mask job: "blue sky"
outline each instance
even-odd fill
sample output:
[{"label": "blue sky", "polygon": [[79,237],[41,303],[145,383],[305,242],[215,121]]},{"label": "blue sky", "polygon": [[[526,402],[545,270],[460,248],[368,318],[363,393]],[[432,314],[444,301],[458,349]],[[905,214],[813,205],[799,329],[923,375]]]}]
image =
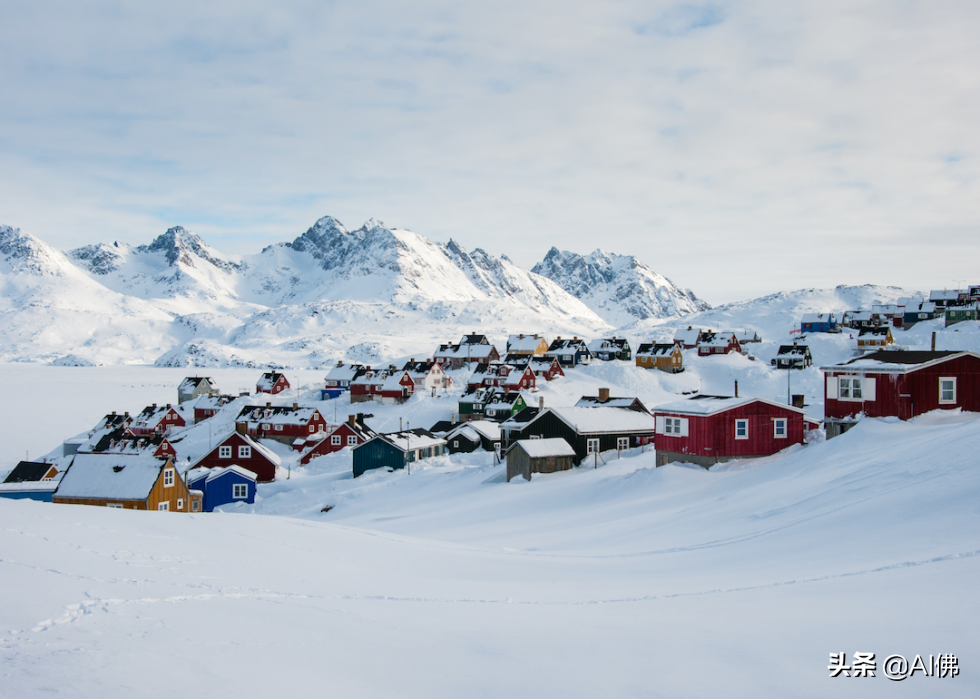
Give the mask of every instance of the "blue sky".
[{"label": "blue sky", "polygon": [[292,239],[326,213],[353,227],[370,218],[532,265],[552,246],[587,253],[596,248],[635,256],[714,303],[802,287],[879,282],[927,290],[974,277],[980,234],[980,89],[980,5],[974,2],[521,2],[472,5],[461,3],[170,3],[154,7],[115,2],[40,2],[6,7],[0,29],[0,223],[18,226],[63,249],[99,241],[147,242],[171,225],[185,225],[225,252],[251,253],[271,242]]}]

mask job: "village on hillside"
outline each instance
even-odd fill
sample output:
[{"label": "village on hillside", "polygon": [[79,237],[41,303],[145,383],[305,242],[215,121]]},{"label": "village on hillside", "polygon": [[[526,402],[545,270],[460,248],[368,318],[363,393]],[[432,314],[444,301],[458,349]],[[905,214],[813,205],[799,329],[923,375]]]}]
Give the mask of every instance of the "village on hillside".
[{"label": "village on hillside", "polygon": [[[934,331],[930,350],[902,346],[895,337],[919,323],[943,318],[945,327],[980,319],[980,284],[957,291],[934,291],[930,295],[843,313],[806,313],[769,363],[771,370],[803,370],[816,366],[823,375],[823,415],[808,415],[805,395],[792,393],[789,374],[785,400],[739,391],[737,380],[727,395],[685,390],[659,405],[646,405],[638,396],[614,395],[605,387],[569,406],[547,405],[539,388],[592,363],[619,362],[635,371],[656,370],[671,376],[682,374],[693,356],[706,360],[735,353],[755,362],[753,347],[764,339],[753,329],[713,329],[690,325],[677,330],[670,341],[638,343],[619,336],[594,338],[512,334],[500,349],[479,331],[437,346],[429,357],[386,366],[339,362],[329,368],[318,390],[299,396],[281,369],[258,375],[253,391],[223,392],[210,376],[187,376],[177,387],[173,402],[154,403],[138,411],[112,411],[86,432],[64,440],[60,455],[18,463],[0,485],[0,497],[32,499],[55,503],[176,512],[209,512],[223,506],[255,502],[258,485],[288,478],[317,459],[342,452],[348,455],[352,478],[379,469],[411,471],[419,462],[446,454],[484,451],[505,465],[506,480],[603,464],[609,457],[633,450],[655,451],[657,467],[678,461],[708,468],[725,461],[774,455],[788,448],[838,436],[865,417],[893,417],[904,421],[933,410],[980,411],[980,354],[966,350],[936,350]],[[450,399],[454,408],[432,424],[412,426],[412,399],[422,396]],[[813,338],[847,332],[851,358],[821,365],[814,351]],[[399,407],[399,430],[383,432],[372,427],[371,404]]]}]

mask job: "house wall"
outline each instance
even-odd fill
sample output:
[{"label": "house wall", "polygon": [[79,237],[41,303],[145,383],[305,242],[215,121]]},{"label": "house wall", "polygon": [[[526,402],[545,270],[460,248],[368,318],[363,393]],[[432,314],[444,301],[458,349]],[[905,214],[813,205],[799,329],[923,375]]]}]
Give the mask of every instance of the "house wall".
[{"label": "house wall", "polygon": [[354,449],[353,454],[353,474],[355,478],[369,470],[380,468],[386,468],[399,469],[404,468],[406,463],[405,454],[381,439],[373,439]]},{"label": "house wall", "polygon": [[[252,447],[252,457],[243,459],[238,457],[238,446],[251,446],[236,433],[231,435],[214,447],[215,448],[195,465],[209,468],[237,465],[255,473],[259,482],[270,482],[275,480],[276,470],[276,464],[268,459],[257,450]],[[223,459],[218,456],[220,446],[232,446],[232,458]]]},{"label": "house wall", "polygon": [[[702,466],[733,458],[743,458],[773,454],[791,445],[804,442],[805,430],[803,414],[759,401],[716,414],[706,416],[659,412],[655,412],[656,417],[680,417],[688,420],[688,436],[656,434],[657,464],[661,463],[660,454],[683,455],[683,459],[673,457],[669,460],[693,460],[687,457],[697,456],[704,457]],[[787,418],[787,434],[785,438],[775,439],[773,422],[775,418]],[[735,423],[737,419],[748,419],[748,439],[735,439]]]},{"label": "house wall", "polygon": [[[838,419],[849,418],[861,413],[871,417],[896,416],[904,420],[937,409],[960,409],[973,412],[980,412],[980,359],[969,356],[964,356],[903,375],[847,371],[827,372],[825,378],[825,417]],[[827,377],[834,378],[840,376],[863,376],[875,379],[875,401],[844,401],[827,397],[826,389]],[[956,396],[956,404],[939,404],[939,377],[957,377]]]},{"label": "house wall", "polygon": [[[202,484],[205,492],[203,510],[210,513],[216,507],[226,504],[236,502],[254,503],[256,491],[256,482],[233,471],[229,471],[216,478]],[[233,497],[234,491],[233,486],[237,484],[246,484],[248,491],[248,495],[245,499]]]},{"label": "house wall", "polygon": [[[110,503],[118,503],[123,505],[124,509],[131,509],[157,511],[160,503],[165,502],[169,503],[169,512],[192,512],[192,499],[188,490],[172,463],[168,462],[167,466],[160,469],[160,474],[150,491],[148,497],[142,500],[111,498],[69,498],[54,496],[53,502],[60,504],[75,504],[106,507]],[[165,468],[174,468],[174,485],[165,488],[163,475]],[[178,508],[178,500],[182,500],[183,508]]]},{"label": "house wall", "polygon": [[549,412],[521,429],[519,435],[513,435],[510,440],[528,439],[532,437],[551,438],[563,438],[575,451],[574,465],[579,465],[588,455],[588,439],[599,439],[599,451],[609,451],[618,449],[618,439],[627,436],[630,440],[630,447],[640,446],[641,440],[654,438],[654,430],[628,434],[621,433],[609,434],[578,434],[563,421],[554,414]]}]

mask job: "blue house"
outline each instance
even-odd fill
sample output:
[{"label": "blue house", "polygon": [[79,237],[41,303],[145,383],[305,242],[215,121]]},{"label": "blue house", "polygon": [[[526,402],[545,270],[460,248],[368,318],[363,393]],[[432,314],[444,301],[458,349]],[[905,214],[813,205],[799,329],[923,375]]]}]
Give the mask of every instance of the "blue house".
[{"label": "blue house", "polygon": [[47,502],[52,502],[53,494],[59,483],[56,479],[59,473],[58,469],[53,465],[45,462],[37,462],[21,461],[6,477],[0,487],[0,497],[15,499],[30,499]]},{"label": "blue house", "polygon": [[188,489],[201,491],[203,495],[202,511],[209,512],[222,505],[239,502],[253,504],[255,500],[257,477],[255,473],[237,465],[213,468],[195,468],[187,473],[186,480]]},{"label": "blue house", "polygon": [[816,332],[835,333],[841,331],[836,316],[832,313],[811,313],[804,314],[801,323],[801,331],[805,333],[808,332]]},{"label": "blue house", "polygon": [[355,478],[369,470],[384,468],[393,470],[404,468],[411,463],[426,458],[442,455],[446,450],[446,440],[438,437],[427,430],[418,428],[400,432],[379,435],[353,449],[353,474]]},{"label": "blue house", "polygon": [[321,390],[321,400],[326,400],[339,397],[350,392],[351,382],[356,378],[366,373],[367,367],[360,364],[353,363],[345,365],[342,361],[338,361],[336,366],[332,368],[325,378],[325,388]]}]

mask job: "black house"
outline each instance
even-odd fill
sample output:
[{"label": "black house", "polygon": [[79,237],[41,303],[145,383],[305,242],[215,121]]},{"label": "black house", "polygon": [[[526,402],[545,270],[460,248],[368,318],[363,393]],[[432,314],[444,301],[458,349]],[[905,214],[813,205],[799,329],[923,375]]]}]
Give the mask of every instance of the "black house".
[{"label": "black house", "polygon": [[574,461],[576,466],[593,453],[615,450],[621,451],[653,442],[657,426],[654,417],[647,413],[629,409],[602,406],[598,407],[548,408],[542,410],[518,432],[509,434],[510,445],[516,440],[562,438],[573,448],[576,454]]}]

